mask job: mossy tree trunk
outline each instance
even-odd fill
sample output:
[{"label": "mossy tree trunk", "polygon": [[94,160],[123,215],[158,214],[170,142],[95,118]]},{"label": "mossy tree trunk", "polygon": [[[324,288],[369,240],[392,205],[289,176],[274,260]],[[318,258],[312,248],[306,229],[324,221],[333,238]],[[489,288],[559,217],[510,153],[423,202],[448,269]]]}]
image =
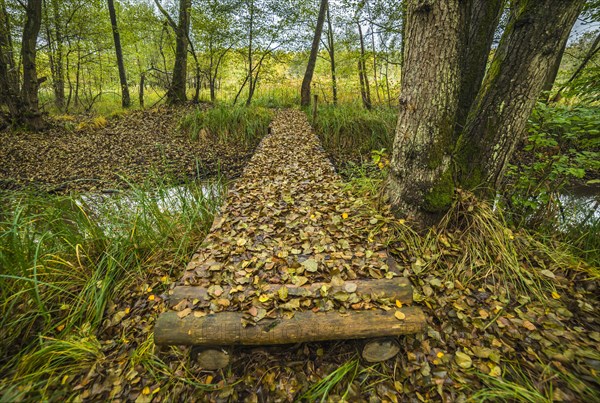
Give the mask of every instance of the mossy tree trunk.
[{"label": "mossy tree trunk", "polygon": [[505,170],[517,143],[525,133],[526,123],[545,83],[549,72],[569,35],[571,29],[583,6],[584,0],[516,0],[512,5],[510,19],[483,84],[471,109],[463,133],[458,141],[456,152],[456,159],[459,167],[458,176],[459,182],[463,188],[477,189],[477,193],[482,196],[491,196],[500,188]]},{"label": "mossy tree trunk", "polygon": [[402,76],[399,117],[395,135],[388,186],[391,203],[400,214],[414,217],[427,224],[435,220],[449,202],[453,187],[451,178],[444,174],[449,169],[460,82],[459,53],[462,7],[463,2],[458,0],[438,1],[409,0],[407,4],[404,33],[406,34]]},{"label": "mossy tree trunk", "polygon": [[310,53],[305,73],[301,87],[301,106],[306,107],[310,105],[311,83],[316,63],[324,23],[326,11],[328,6],[328,0],[321,0],[320,8]]},{"label": "mossy tree trunk", "polygon": [[455,133],[457,137],[463,129],[471,106],[481,86],[485,73],[487,63],[494,37],[506,0],[469,0],[463,10],[466,14],[463,44],[461,46],[461,82],[456,129]]}]

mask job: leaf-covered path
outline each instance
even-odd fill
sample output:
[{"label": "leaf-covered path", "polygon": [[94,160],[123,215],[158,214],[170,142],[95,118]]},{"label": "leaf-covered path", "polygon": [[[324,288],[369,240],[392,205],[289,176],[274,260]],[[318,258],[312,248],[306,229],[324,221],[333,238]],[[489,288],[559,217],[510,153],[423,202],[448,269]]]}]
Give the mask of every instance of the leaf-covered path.
[{"label": "leaf-covered path", "polygon": [[[283,110],[278,112],[272,124],[271,134],[265,137],[241,177],[230,191],[220,216],[216,218],[210,233],[187,267],[180,284],[207,287],[209,298],[203,300],[183,299],[174,308],[181,318],[193,313],[198,316],[226,310],[242,311],[246,313],[243,321],[248,324],[279,314],[290,318],[296,310],[330,311],[336,309],[341,311],[370,309],[377,306],[386,307],[396,302],[373,295],[359,295],[353,285],[343,287],[345,280],[391,278],[397,275],[393,270],[394,264],[388,257],[378,226],[379,220],[364,210],[364,200],[351,195],[342,183],[321,147],[304,114],[297,110]],[[326,287],[308,295],[292,296],[286,288],[319,282],[333,285],[332,293]],[[272,293],[273,285],[283,285]]]}]

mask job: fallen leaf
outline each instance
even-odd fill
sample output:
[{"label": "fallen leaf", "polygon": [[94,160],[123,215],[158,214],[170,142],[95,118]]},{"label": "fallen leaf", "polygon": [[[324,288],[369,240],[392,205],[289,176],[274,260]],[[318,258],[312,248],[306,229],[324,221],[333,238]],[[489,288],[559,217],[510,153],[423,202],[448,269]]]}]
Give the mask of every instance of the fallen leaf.
[{"label": "fallen leaf", "polygon": [[403,320],[407,317],[406,316],[403,312],[399,311],[396,311],[394,314],[395,317],[399,320]]},{"label": "fallen leaf", "polygon": [[472,360],[470,356],[462,352],[458,351],[457,351],[455,355],[455,362],[462,368],[467,369],[471,367],[472,365]]},{"label": "fallen leaf", "polygon": [[308,259],[301,263],[301,264],[305,269],[306,271],[311,272],[316,272],[318,269],[318,263],[313,259]]}]

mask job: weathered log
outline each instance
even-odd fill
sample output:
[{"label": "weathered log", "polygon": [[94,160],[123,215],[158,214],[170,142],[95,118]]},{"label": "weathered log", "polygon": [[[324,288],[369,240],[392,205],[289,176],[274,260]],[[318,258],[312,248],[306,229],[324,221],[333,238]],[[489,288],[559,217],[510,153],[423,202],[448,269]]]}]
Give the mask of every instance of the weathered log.
[{"label": "weathered log", "polygon": [[[395,277],[390,279],[355,280],[351,281],[347,281],[342,285],[336,286],[326,283],[315,283],[302,286],[296,286],[288,284],[285,285],[288,290],[288,295],[292,297],[319,297],[319,291],[323,286],[327,286],[330,295],[336,292],[354,290],[359,295],[371,295],[377,298],[388,298],[392,301],[398,300],[404,304],[411,303],[413,299],[412,294],[412,288],[408,279],[404,277]],[[212,299],[208,292],[207,288],[199,286],[178,286],[173,289],[169,298],[170,306],[174,306],[184,299],[192,300],[197,299],[200,301],[208,301]],[[280,284],[270,284],[267,289],[263,289],[261,293],[276,293],[284,285]],[[231,287],[223,287],[223,293],[221,298],[226,298],[230,295]],[[247,296],[255,290],[250,288],[241,292]],[[235,295],[241,295],[238,291]]]},{"label": "weathered log", "polygon": [[[167,312],[160,315],[155,326],[154,340],[157,345],[256,345],[283,344],[342,339],[357,339],[377,337],[387,337],[420,332],[425,327],[425,317],[419,308],[409,306],[400,309],[357,311],[350,311],[342,315],[338,311],[322,312],[296,312],[293,318],[263,319],[254,326],[242,327],[243,312],[222,312],[201,317],[190,315],[180,319],[175,312]],[[399,320],[394,314],[399,310],[404,313],[405,319]]]},{"label": "weathered log", "polygon": [[392,358],[397,355],[400,349],[399,345],[394,339],[386,338],[380,338],[382,339],[377,339],[367,342],[363,348],[362,355],[363,359],[369,363],[373,363],[385,361]]}]

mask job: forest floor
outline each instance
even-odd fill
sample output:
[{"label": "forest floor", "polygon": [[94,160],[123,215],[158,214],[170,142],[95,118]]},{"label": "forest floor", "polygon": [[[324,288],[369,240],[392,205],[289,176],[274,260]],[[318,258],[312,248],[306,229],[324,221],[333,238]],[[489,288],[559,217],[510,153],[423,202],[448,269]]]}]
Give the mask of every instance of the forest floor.
[{"label": "forest floor", "polygon": [[[199,367],[190,347],[156,347],[153,340],[153,326],[159,314],[167,310],[168,289],[185,273],[182,266],[156,251],[144,263],[143,277],[128,279],[106,306],[101,322],[94,330],[84,324],[64,336],[60,331],[50,334],[43,345],[77,347],[83,357],[73,362],[60,360],[52,350],[41,348],[24,356],[0,383],[0,400],[17,396],[26,400],[68,398],[95,401],[111,400],[144,402],[177,401],[366,401],[370,402],[427,401],[600,401],[600,329],[599,270],[571,256],[563,246],[548,244],[525,232],[511,232],[486,203],[479,202],[467,194],[460,194],[455,205],[438,227],[425,234],[416,234],[404,220],[395,219],[379,196],[380,180],[351,179],[342,190],[348,194],[348,200],[331,200],[348,209],[325,211],[313,219],[336,221],[342,230],[349,223],[376,226],[375,235],[384,237],[388,251],[394,255],[401,273],[412,281],[415,301],[428,319],[426,332],[397,338],[402,350],[396,358],[377,364],[365,364],[360,357],[360,342],[350,340],[268,347],[233,347],[230,367],[212,372]],[[131,128],[130,135],[150,118],[143,111],[134,123],[114,122]],[[275,228],[291,255],[295,239],[287,239],[286,226]],[[53,370],[30,378],[37,365],[44,368],[48,360]],[[58,178],[46,181],[55,187],[77,177]],[[244,221],[232,216],[237,226],[231,230],[242,235]],[[263,311],[241,303],[251,316],[262,315]],[[257,189],[239,188],[238,192],[252,198]],[[359,215],[350,200],[365,200]],[[247,244],[239,237],[227,247],[235,248]],[[286,159],[271,164],[271,169],[279,170]],[[301,196],[289,193],[281,196],[292,201]],[[278,295],[263,300],[270,308]],[[265,183],[275,193],[283,186]],[[146,127],[161,126],[165,116]],[[299,151],[288,147],[283,152],[292,155]],[[221,307],[238,304],[222,300]],[[350,253],[361,252],[348,244]],[[78,251],[75,262],[82,265]],[[331,301],[339,308],[344,302]],[[257,197],[255,203],[265,202]]]},{"label": "forest floor", "polygon": [[75,116],[66,115],[54,117],[48,129],[40,133],[0,131],[0,188],[11,189],[31,187],[51,192],[84,191],[104,190],[125,187],[128,183],[141,183],[153,175],[168,176],[178,179],[189,177],[205,178],[221,174],[227,177],[237,177],[245,163],[250,157],[252,150],[245,149],[237,144],[223,144],[207,136],[193,142],[189,136],[177,127],[181,118],[190,108],[170,108],[161,106],[156,108],[126,113],[112,118]]}]

